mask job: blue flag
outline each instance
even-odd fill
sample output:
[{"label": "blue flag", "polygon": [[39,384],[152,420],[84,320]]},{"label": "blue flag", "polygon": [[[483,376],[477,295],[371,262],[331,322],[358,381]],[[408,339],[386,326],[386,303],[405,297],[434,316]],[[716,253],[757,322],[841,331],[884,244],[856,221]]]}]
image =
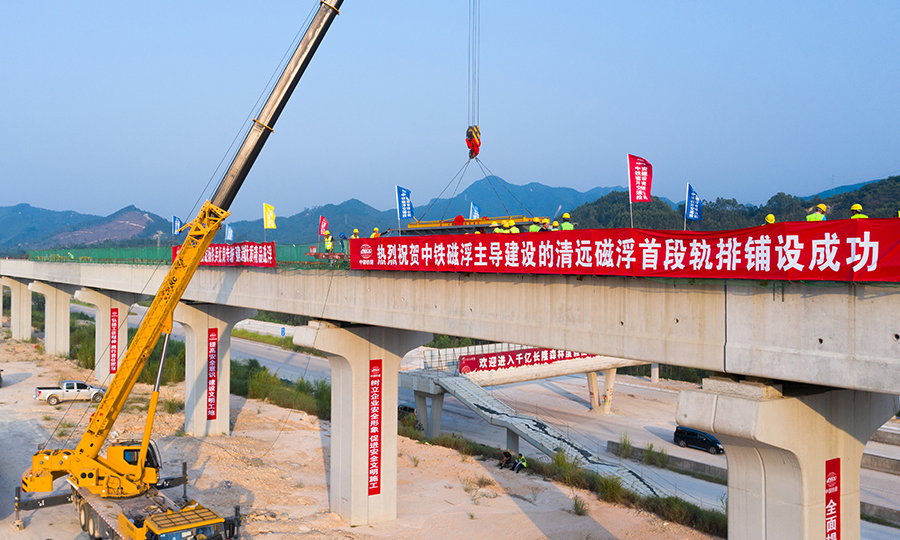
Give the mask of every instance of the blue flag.
[{"label": "blue flag", "polygon": [[396,185],[397,193],[397,201],[398,219],[409,219],[414,217],[414,209],[410,197],[411,191]]},{"label": "blue flag", "polygon": [[173,228],[172,233],[174,238],[180,235],[179,228],[180,230],[183,225],[182,220],[176,216],[173,216]]},{"label": "blue flag", "polygon": [[469,219],[472,220],[479,219],[481,216],[481,211],[479,207],[472,202],[470,202],[470,208]]},{"label": "blue flag", "polygon": [[230,225],[226,224],[225,225],[225,241],[228,242],[233,242],[233,229]]},{"label": "blue flag", "polygon": [[685,218],[689,220],[702,220],[702,202],[699,196],[689,183],[687,185],[687,193],[685,214]]}]

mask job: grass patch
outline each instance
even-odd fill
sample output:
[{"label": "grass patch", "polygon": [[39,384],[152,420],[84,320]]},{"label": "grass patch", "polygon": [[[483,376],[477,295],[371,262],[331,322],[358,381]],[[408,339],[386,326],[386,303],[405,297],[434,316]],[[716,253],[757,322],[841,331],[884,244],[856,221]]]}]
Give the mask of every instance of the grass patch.
[{"label": "grass patch", "polygon": [[232,361],[230,393],[254,399],[266,400],[281,407],[304,411],[323,420],[329,420],[331,411],[331,385],[325,380],[308,381],[302,378],[292,381],[281,379],[264,367],[255,359],[251,359],[244,363]]},{"label": "grass patch", "polygon": [[893,528],[900,529],[900,524],[881,518],[873,516],[863,513],[861,513],[861,520],[869,522],[875,524]]},{"label": "grass patch", "polygon": [[292,337],[286,336],[284,337],[258,333],[243,329],[233,329],[231,335],[233,337],[273,345],[284,349],[307,354],[324,358],[325,354],[320,351],[306,347],[295,345]]},{"label": "grass patch", "polygon": [[172,399],[164,399],[163,404],[164,410],[169,414],[173,414],[179,411],[184,409],[184,401],[180,400]]},{"label": "grass patch", "polygon": [[624,459],[628,459],[631,453],[632,444],[627,434],[622,433],[624,434],[620,434],[619,440],[620,448],[620,456]]},{"label": "grass patch", "polygon": [[573,506],[572,510],[574,514],[579,516],[583,516],[587,514],[587,503],[582,498],[577,495],[574,495],[573,500]]}]

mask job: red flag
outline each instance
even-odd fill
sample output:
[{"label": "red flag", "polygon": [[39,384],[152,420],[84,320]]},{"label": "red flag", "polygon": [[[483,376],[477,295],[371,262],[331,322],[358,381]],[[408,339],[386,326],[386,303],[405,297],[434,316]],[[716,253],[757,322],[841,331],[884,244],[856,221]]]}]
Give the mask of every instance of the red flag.
[{"label": "red flag", "polygon": [[318,231],[319,236],[324,236],[326,232],[328,229],[328,223],[327,219],[323,216],[320,216],[319,233]]},{"label": "red flag", "polygon": [[652,165],[645,159],[628,153],[629,182],[630,202],[651,202],[650,196],[652,179]]}]

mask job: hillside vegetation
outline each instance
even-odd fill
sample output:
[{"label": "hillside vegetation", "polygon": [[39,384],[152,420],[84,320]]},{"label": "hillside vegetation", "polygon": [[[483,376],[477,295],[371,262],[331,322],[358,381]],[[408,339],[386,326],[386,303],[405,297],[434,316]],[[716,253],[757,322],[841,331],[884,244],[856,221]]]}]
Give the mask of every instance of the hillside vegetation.
[{"label": "hillside vegetation", "polygon": [[[688,221],[688,230],[716,230],[737,229],[762,225],[767,214],[773,214],[777,222],[790,221],[803,221],[812,208],[821,203],[828,205],[827,220],[846,219],[850,217],[850,207],[857,202],[862,205],[864,214],[872,218],[886,218],[897,217],[900,209],[900,176],[894,176],[880,181],[869,183],[858,189],[823,198],[816,196],[805,198],[779,193],[770,198],[766,204],[759,206],[743,204],[733,199],[718,198],[714,201],[703,201],[702,221]],[[621,228],[630,226],[628,192],[612,192],[593,202],[584,204],[571,211],[573,221],[577,223],[579,228]],[[654,196],[651,203],[634,203],[634,224],[636,228],[674,230],[681,230],[684,224],[684,203],[680,203],[675,210]]]}]

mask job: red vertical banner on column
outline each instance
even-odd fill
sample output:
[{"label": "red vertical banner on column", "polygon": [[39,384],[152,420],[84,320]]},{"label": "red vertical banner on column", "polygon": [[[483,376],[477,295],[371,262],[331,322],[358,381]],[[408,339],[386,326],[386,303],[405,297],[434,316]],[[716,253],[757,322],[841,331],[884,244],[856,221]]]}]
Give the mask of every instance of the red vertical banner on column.
[{"label": "red vertical banner on column", "polygon": [[840,481],[840,458],[835,458],[826,461],[825,466],[825,540],[840,540],[841,536],[840,515],[840,498],[841,494]]},{"label": "red vertical banner on column", "polygon": [[118,308],[110,308],[110,334],[109,357],[109,363],[110,373],[113,374],[117,372],[118,362],[118,335],[119,331]]},{"label": "red vertical banner on column", "polygon": [[381,451],[381,430],[382,408],[382,380],[382,359],[370,360],[369,394],[368,465],[368,495],[380,495]]},{"label": "red vertical banner on column", "polygon": [[217,384],[218,352],[218,328],[208,328],[208,360],[207,364],[208,378],[207,401],[207,420],[216,420]]}]

